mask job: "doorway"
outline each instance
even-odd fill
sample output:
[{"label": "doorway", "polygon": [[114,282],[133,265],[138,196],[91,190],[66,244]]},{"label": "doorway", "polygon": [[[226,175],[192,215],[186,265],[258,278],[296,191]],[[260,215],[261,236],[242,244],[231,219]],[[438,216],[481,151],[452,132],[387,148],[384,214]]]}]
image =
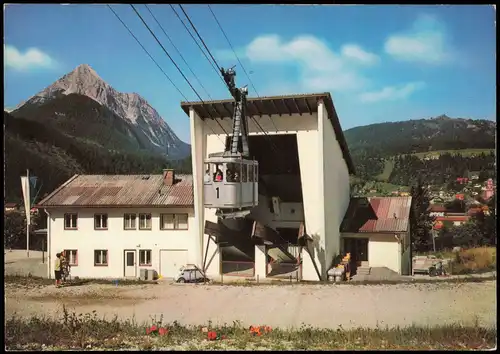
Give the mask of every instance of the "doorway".
[{"label": "doorway", "polygon": [[368,246],[369,238],[344,238],[344,253],[350,253],[352,262],[357,266],[360,266],[362,262],[368,262]]},{"label": "doorway", "polygon": [[124,253],[124,276],[127,277],[135,277],[137,276],[136,271],[136,251],[134,250],[125,250]]}]

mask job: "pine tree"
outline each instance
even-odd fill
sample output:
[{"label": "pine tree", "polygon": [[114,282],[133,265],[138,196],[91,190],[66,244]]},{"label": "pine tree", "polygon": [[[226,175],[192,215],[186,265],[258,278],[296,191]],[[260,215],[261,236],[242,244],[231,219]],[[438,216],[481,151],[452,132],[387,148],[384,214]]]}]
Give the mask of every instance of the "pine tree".
[{"label": "pine tree", "polygon": [[422,180],[418,178],[416,185],[411,188],[412,201],[410,219],[410,230],[412,246],[412,251],[423,252],[430,250],[432,243],[432,236],[431,231],[435,218],[430,216],[429,205],[430,207],[430,198],[428,189],[423,185]]}]

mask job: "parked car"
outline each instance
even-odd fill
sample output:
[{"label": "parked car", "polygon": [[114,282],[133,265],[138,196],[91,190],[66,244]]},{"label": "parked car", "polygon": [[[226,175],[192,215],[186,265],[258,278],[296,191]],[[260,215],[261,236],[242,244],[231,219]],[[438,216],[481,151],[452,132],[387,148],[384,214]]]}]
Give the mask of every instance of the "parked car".
[{"label": "parked car", "polygon": [[196,265],[192,264],[188,264],[181,267],[178,275],[174,277],[174,281],[178,283],[191,283],[208,282],[209,280],[204,274]]}]

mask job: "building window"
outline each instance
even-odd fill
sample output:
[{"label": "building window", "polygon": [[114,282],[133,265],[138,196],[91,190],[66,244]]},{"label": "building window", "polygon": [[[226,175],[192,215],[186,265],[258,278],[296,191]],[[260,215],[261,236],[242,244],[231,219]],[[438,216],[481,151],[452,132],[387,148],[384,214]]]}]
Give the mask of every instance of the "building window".
[{"label": "building window", "polygon": [[94,225],[96,230],[104,230],[108,228],[108,223],[107,225],[108,218],[107,214],[95,214],[94,217]]},{"label": "building window", "polygon": [[107,266],[108,264],[108,251],[106,250],[95,250],[94,253],[94,265],[97,266]]},{"label": "building window", "polygon": [[187,230],[188,228],[188,214],[162,214],[161,217],[161,223],[160,228],[163,230]]},{"label": "building window", "polygon": [[78,264],[78,254],[77,250],[65,250],[64,253],[64,255],[67,260],[69,265],[72,266],[77,266]]},{"label": "building window", "polygon": [[77,220],[78,218],[76,213],[69,213],[64,215],[64,228],[67,229],[77,229]]},{"label": "building window", "polygon": [[124,229],[127,230],[135,230],[136,228],[136,214],[124,214]]},{"label": "building window", "polygon": [[151,230],[151,218],[152,220],[151,214],[139,214],[139,229],[144,230]]},{"label": "building window", "polygon": [[151,266],[152,264],[151,257],[152,251],[150,250],[139,250],[139,265],[142,266]]}]

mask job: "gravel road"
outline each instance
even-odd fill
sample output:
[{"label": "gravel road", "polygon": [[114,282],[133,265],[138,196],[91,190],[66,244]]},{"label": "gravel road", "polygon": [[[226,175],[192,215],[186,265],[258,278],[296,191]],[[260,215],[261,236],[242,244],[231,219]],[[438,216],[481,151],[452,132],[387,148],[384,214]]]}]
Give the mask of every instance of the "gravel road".
[{"label": "gravel road", "polygon": [[166,283],[128,286],[92,285],[75,286],[58,289],[50,285],[32,289],[11,287],[6,287],[6,316],[16,313],[22,316],[27,316],[35,313],[53,316],[60,314],[63,304],[79,313],[95,311],[100,315],[112,318],[115,314],[124,319],[134,318],[138,322],[149,321],[155,315],[158,319],[162,314],[164,321],[170,322],[176,320],[184,324],[204,325],[210,320],[214,323],[231,323],[237,320],[245,325],[266,324],[275,327],[299,327],[302,323],[316,327],[337,328],[340,324],[343,328],[387,326],[432,325],[458,323],[473,325],[477,321],[480,326],[496,327],[496,281],[478,283],[440,284],[362,285],[339,285],[229,286],[178,284]]}]

